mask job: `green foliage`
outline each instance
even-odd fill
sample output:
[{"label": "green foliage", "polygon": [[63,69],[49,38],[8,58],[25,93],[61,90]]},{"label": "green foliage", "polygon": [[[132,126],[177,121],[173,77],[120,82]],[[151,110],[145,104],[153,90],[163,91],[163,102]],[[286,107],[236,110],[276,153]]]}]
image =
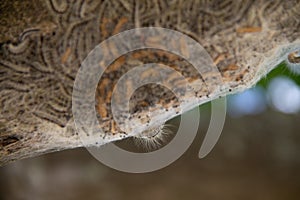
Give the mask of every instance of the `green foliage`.
[{"label": "green foliage", "polygon": [[259,81],[257,85],[261,86],[265,88],[267,87],[271,79],[272,80],[274,78],[278,76],[286,76],[288,77],[294,81],[299,85],[300,85],[300,75],[298,75],[290,71],[287,66],[285,62],[282,62],[282,63],[277,66],[279,67],[274,68],[268,75],[261,80]]}]

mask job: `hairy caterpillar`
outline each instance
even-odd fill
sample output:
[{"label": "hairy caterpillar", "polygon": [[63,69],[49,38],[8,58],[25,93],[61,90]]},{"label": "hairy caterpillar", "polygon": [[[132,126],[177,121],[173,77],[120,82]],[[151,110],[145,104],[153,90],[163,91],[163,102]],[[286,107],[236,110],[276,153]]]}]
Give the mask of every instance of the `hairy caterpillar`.
[{"label": "hairy caterpillar", "polygon": [[288,55],[287,65],[292,72],[296,74],[300,74],[300,50],[298,51],[293,52]]},{"label": "hairy caterpillar", "polygon": [[153,151],[158,149],[168,142],[170,138],[174,133],[175,132],[171,129],[175,127],[171,124],[165,124],[154,128],[146,130],[138,135],[133,137],[135,145],[142,148],[147,151]]}]

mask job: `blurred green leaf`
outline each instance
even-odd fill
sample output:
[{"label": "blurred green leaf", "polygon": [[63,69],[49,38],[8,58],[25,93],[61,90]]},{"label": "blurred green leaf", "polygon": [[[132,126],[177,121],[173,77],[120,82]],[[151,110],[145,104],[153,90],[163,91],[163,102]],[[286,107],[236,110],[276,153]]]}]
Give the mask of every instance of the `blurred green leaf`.
[{"label": "blurred green leaf", "polygon": [[299,85],[300,85],[300,75],[295,74],[290,71],[285,62],[283,62],[280,64],[274,69],[265,77],[260,80],[257,85],[261,86],[265,88],[266,88],[271,80],[276,77],[281,76],[286,76],[293,80],[294,81]]}]

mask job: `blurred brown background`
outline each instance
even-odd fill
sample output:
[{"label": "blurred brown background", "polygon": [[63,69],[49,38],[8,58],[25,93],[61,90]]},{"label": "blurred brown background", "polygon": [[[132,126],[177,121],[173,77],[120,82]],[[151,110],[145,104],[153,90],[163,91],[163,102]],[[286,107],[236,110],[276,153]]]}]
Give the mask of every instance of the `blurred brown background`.
[{"label": "blurred brown background", "polygon": [[209,122],[209,114],[205,114],[206,107],[201,114],[200,131],[193,144],[181,158],[166,168],[148,174],[129,174],[116,171],[105,166],[96,160],[84,149],[78,149],[54,153],[30,159],[22,160],[0,168],[0,199],[7,200],[22,199],[26,200],[55,199],[139,199],[145,200],[160,199],[246,199],[299,199],[300,193],[300,137],[299,133],[300,125],[300,114],[284,114],[270,109],[258,115],[235,118],[228,116],[220,139],[213,151],[205,158],[200,160],[197,155]]}]

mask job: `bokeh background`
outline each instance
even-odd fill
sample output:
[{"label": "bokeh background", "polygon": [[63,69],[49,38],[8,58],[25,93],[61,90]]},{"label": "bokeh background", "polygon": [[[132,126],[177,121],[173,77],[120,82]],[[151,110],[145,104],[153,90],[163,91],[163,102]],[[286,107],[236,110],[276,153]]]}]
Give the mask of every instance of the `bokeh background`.
[{"label": "bokeh background", "polygon": [[[72,199],[102,199],[106,200],[127,199],[151,200],[156,199],[174,200],[191,199],[218,199],[227,200],[240,199],[283,200],[299,199],[300,191],[300,77],[292,73],[282,64],[274,70],[255,87],[242,93],[228,97],[228,110],[225,125],[219,141],[211,153],[203,159],[199,159],[197,155],[208,126],[210,118],[210,103],[201,106],[201,120],[198,134],[192,145],[182,157],[169,166],[161,170],[145,174],[129,174],[116,171],[105,166],[93,158],[84,148],[53,153],[34,158],[19,161],[0,168],[0,200],[44,200],[61,199],[65,200]],[[176,125],[179,120],[174,118],[170,123]],[[125,145],[132,145],[131,143],[125,141]]]}]

